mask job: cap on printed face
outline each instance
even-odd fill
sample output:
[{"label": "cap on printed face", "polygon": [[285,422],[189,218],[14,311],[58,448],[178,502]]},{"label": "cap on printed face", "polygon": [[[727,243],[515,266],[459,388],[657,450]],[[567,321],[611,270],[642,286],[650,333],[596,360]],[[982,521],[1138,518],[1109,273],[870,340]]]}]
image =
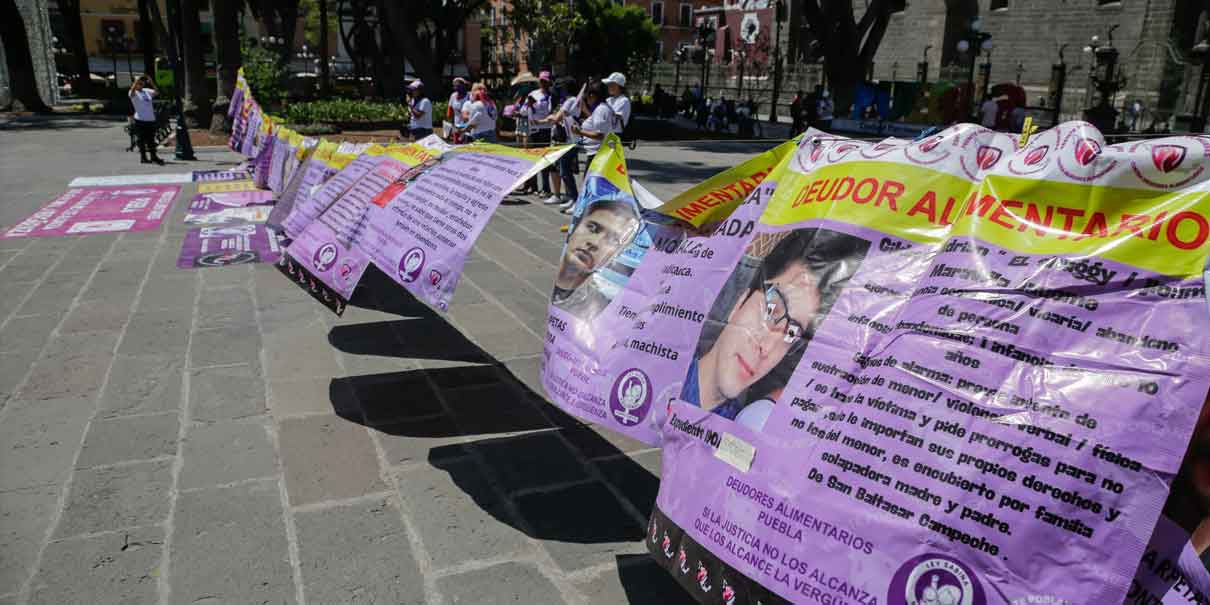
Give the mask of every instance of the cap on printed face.
[{"label": "cap on printed face", "polygon": [[626,86],[626,78],[622,73],[618,72],[614,72],[606,78],[602,80],[602,83],[609,84],[616,84],[617,86],[624,87]]}]

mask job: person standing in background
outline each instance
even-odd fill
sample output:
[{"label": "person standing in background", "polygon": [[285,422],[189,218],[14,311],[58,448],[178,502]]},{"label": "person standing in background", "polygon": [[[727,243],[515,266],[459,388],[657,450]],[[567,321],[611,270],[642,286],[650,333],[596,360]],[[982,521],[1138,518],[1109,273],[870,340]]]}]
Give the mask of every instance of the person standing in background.
[{"label": "person standing in background", "polygon": [[[551,124],[547,119],[554,109],[556,101],[552,86],[552,76],[550,71],[540,71],[539,76],[539,88],[529,93],[525,99],[526,103],[521,111],[525,111],[529,124],[529,142],[536,146],[549,146],[551,139]],[[541,191],[538,190],[538,177],[531,178],[525,185],[524,189],[548,198],[552,195],[551,191],[550,176],[552,169],[547,169],[540,172]]]},{"label": "person standing in background", "polygon": [[142,74],[132,83],[128,94],[134,110],[134,129],[136,133],[142,163],[154,163],[162,166],[165,162],[156,154],[156,119],[153,100],[157,93],[151,80],[147,75]]},{"label": "person standing in background", "polygon": [[[604,92],[600,84],[594,84],[584,92],[584,104],[588,118],[580,125],[573,128],[573,134],[581,137],[580,144],[586,151],[586,166],[590,166],[598,151],[602,141],[608,133],[617,132],[617,119],[613,108],[602,100]],[[585,179],[589,171],[585,170]]]},{"label": "person standing in background", "polygon": [[497,109],[484,84],[481,82],[474,84],[471,90],[471,102],[464,106],[464,113],[467,117],[466,124],[460,131],[468,136],[471,141],[497,142],[496,126]]},{"label": "person standing in background", "polygon": [[803,100],[804,92],[799,89],[789,106],[790,113],[792,120],[791,137],[795,136],[804,130],[803,123]]},{"label": "person standing in background", "polygon": [[626,94],[626,78],[621,72],[614,72],[608,77],[600,81],[607,86],[609,96],[605,101],[615,115],[616,124],[614,132],[622,132],[628,125],[631,115],[631,101]]},{"label": "person standing in background", "polygon": [[408,104],[410,115],[409,131],[413,140],[419,140],[433,133],[432,122],[432,103],[425,93],[422,80],[417,79],[408,88],[410,98]]},{"label": "person standing in background", "polygon": [[[561,157],[558,163],[558,178],[552,182],[554,194],[543,202],[547,205],[560,204],[560,210],[570,211],[578,198],[578,190],[575,179],[578,166],[579,147],[575,146]],[[575,143],[573,132],[581,117],[580,96],[573,96],[571,92],[575,85],[575,81],[568,79],[562,85],[564,99],[556,112],[547,117],[545,121],[553,125],[552,140],[557,143]],[[565,192],[559,191],[563,187],[567,188]]]},{"label": "person standing in background", "polygon": [[451,123],[452,130],[448,135],[452,143],[460,142],[456,139],[457,130],[463,128],[465,124],[463,113],[463,106],[470,101],[469,89],[469,82],[460,76],[453,79],[453,86],[454,90],[451,94],[448,102],[445,120]]},{"label": "person standing in background", "polygon": [[834,115],[834,104],[829,91],[825,89],[820,92],[820,97],[817,108],[819,127],[821,130],[830,131]]}]

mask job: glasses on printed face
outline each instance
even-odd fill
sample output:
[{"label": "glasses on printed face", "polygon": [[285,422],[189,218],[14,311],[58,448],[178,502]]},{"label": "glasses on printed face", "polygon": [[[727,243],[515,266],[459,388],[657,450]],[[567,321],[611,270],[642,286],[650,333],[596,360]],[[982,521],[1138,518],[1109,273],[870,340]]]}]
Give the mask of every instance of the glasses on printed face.
[{"label": "glasses on printed face", "polygon": [[778,285],[772,282],[765,282],[763,286],[765,301],[762,317],[764,327],[771,332],[776,333],[780,332],[784,343],[793,347],[801,343],[805,330],[801,323],[791,318],[787,298]]}]

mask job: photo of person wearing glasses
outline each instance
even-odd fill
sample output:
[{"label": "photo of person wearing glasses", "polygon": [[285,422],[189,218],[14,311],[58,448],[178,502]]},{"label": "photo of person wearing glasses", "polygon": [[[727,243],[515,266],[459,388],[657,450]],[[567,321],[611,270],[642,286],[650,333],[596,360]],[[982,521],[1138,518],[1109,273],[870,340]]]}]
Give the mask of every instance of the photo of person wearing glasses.
[{"label": "photo of person wearing glasses", "polygon": [[771,243],[758,235],[744,259],[757,262],[757,267],[741,262],[716,300],[702,331],[695,357],[687,373],[680,399],[760,431],[776,400],[798,364],[808,343],[850,277],[854,274],[868,250],[869,242],[851,235],[823,229],[810,228],[793,231],[775,243],[764,258],[754,258],[753,249]]}]

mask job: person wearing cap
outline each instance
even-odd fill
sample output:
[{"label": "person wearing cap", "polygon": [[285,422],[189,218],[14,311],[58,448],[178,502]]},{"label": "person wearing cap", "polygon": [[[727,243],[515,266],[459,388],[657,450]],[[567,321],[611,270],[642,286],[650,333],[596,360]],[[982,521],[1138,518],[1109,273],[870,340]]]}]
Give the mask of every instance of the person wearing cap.
[{"label": "person wearing cap", "polygon": [[[539,73],[539,88],[529,93],[526,98],[526,102],[521,109],[526,115],[530,125],[530,129],[528,142],[536,146],[548,146],[551,141],[551,124],[547,119],[552,113],[555,103],[552,85],[552,76],[550,71],[544,70]],[[541,171],[540,176],[541,189],[538,195],[554,197],[551,192],[550,179],[551,169]],[[538,177],[535,177],[525,184],[525,189],[534,191],[538,189]]]},{"label": "person wearing cap", "polygon": [[[580,96],[571,94],[576,80],[568,78],[559,85],[564,98],[557,111],[547,117],[543,121],[552,125],[552,141],[559,143],[575,143],[573,131],[580,118]],[[547,205],[561,204],[559,209],[569,213],[578,197],[578,190],[575,180],[578,164],[579,147],[575,146],[571,150],[560,157],[557,167],[559,177],[552,181],[553,196],[543,201]],[[565,192],[561,191],[563,187],[567,188]]]},{"label": "person wearing cap", "polygon": [[454,129],[460,129],[465,126],[465,122],[463,114],[463,106],[470,101],[469,89],[470,85],[468,81],[460,76],[453,79],[453,89],[448,102],[446,115],[445,119],[451,123]]},{"label": "person wearing cap", "polygon": [[409,86],[410,132],[413,140],[419,140],[432,134],[432,103],[425,93],[422,81],[417,79]]},{"label": "person wearing cap", "polygon": [[605,102],[614,113],[617,124],[614,132],[620,132],[628,125],[631,114],[631,102],[625,91],[626,77],[621,72],[614,72],[600,82],[607,86],[609,96]]}]

